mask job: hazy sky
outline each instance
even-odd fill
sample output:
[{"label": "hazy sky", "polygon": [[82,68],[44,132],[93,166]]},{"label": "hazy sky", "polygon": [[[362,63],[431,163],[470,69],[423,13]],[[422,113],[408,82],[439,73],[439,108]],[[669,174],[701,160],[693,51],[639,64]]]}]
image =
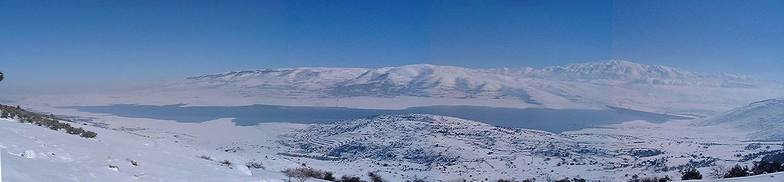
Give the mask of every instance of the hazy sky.
[{"label": "hazy sky", "polygon": [[378,67],[422,63],[478,67],[534,67],[620,58],[642,63],[667,65],[694,71],[713,73],[740,73],[766,79],[784,80],[784,1],[734,1],[716,0],[694,1],[498,1],[486,0],[454,1],[450,0],[376,1],[361,0],[285,1],[264,0],[258,1],[167,1],[154,0],[114,1],[53,1],[1,0],[0,5],[0,70],[6,73],[6,80],[0,84],[2,90],[69,89],[76,87],[101,88],[136,85],[200,74],[248,69],[309,66],[360,67]]}]

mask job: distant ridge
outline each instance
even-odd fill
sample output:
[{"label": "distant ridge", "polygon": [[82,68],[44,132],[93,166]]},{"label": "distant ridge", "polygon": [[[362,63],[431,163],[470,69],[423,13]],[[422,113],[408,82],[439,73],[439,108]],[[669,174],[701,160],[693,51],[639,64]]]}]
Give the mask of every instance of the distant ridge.
[{"label": "distant ridge", "polygon": [[696,125],[710,126],[717,125],[724,125],[751,132],[750,133],[750,138],[764,140],[784,140],[784,133],[780,133],[784,130],[784,98],[780,98],[776,99],[771,99],[755,102],[743,107],[738,108],[721,115],[710,118],[700,122]]}]

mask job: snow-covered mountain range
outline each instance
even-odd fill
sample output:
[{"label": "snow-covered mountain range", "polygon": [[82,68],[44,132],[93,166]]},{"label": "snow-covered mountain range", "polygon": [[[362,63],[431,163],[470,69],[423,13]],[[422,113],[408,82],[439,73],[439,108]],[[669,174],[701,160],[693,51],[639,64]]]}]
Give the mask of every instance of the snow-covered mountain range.
[{"label": "snow-covered mountain range", "polygon": [[[609,61],[574,64],[541,68],[521,68],[475,69],[459,67],[422,64],[372,69],[364,68],[290,68],[232,72],[191,77],[165,86],[161,90],[169,92],[187,91],[192,95],[199,91],[246,98],[342,98],[367,97],[381,98],[404,97],[427,98],[502,100],[520,101],[520,107],[555,107],[560,108],[578,105],[611,106],[630,108],[647,111],[681,114],[702,114],[727,110],[752,101],[784,95],[781,83],[758,80],[743,76],[702,74],[665,66],[640,64],[627,61],[613,60]],[[733,97],[738,94],[743,94],[747,97]]]},{"label": "snow-covered mountain range", "polygon": [[[503,89],[516,88],[515,84],[524,83],[530,79],[536,78],[550,80],[573,81],[582,81],[612,85],[632,84],[639,83],[662,85],[690,85],[722,87],[755,87],[762,82],[742,76],[700,74],[666,66],[641,64],[620,60],[610,60],[612,61],[583,63],[548,67],[537,69],[528,67],[520,68],[474,69],[452,66],[444,66],[425,64],[408,65],[397,67],[387,67],[374,69],[360,68],[314,68],[308,67],[296,68],[268,69],[211,74],[186,78],[188,80],[215,86],[232,86],[250,88],[293,88],[318,91],[323,90],[330,90],[329,94],[336,96],[369,95],[387,95],[391,96],[412,95],[449,95],[445,92],[453,92],[457,94],[472,95],[471,91],[498,91]],[[369,90],[389,92],[365,92]]]}]

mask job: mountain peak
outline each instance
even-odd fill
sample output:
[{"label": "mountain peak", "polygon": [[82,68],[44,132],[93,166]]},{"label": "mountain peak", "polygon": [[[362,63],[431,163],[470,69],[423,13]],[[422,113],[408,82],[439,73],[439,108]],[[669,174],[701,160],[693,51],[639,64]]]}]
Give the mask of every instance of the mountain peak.
[{"label": "mountain peak", "polygon": [[571,67],[573,68],[588,67],[619,70],[622,69],[631,69],[647,71],[656,70],[656,69],[661,70],[670,70],[674,71],[687,72],[687,71],[674,68],[666,66],[658,65],[652,65],[639,63],[626,60],[609,60],[605,61],[599,61],[595,62],[579,63],[569,64],[562,66],[555,66],[558,67]]},{"label": "mountain peak", "polygon": [[699,79],[701,77],[698,74],[687,71],[665,66],[657,65],[650,65],[637,63],[624,60],[610,60],[608,61],[570,64],[562,66],[555,66],[544,68],[537,72],[539,77],[557,77],[566,80],[580,81],[589,80],[597,81],[608,80],[621,83],[635,82],[654,83],[662,82],[667,83],[674,80],[678,81]]},{"label": "mountain peak", "polygon": [[626,60],[613,59],[613,60],[602,61],[593,63],[597,63],[609,65],[629,66],[642,66],[646,64],[644,64],[638,63]]}]

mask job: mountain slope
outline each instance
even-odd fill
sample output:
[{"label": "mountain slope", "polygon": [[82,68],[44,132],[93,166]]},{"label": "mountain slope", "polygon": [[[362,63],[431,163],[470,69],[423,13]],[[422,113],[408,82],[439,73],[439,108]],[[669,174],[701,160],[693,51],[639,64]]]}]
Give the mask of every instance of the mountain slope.
[{"label": "mountain slope", "polygon": [[784,99],[770,99],[749,104],[747,106],[735,109],[724,114],[707,119],[698,123],[698,125],[704,125],[708,126],[713,125],[721,125],[728,126],[751,132],[750,138],[755,139],[776,139],[780,140],[784,139],[784,112]]}]

